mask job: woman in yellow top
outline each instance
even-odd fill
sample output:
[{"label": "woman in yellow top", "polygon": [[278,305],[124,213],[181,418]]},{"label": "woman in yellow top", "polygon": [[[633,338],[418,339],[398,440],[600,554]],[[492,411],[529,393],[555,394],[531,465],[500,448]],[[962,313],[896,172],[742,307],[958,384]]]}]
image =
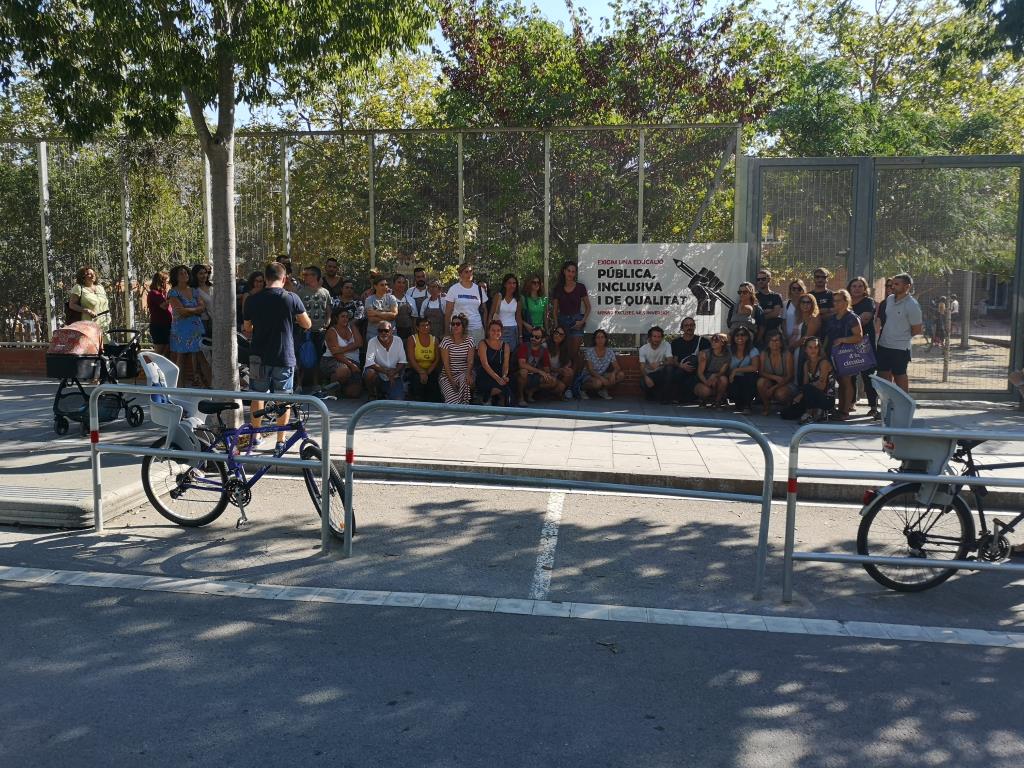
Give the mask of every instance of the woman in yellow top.
[{"label": "woman in yellow top", "polygon": [[81,319],[98,323],[105,332],[110,328],[109,314],[103,314],[109,311],[109,302],[103,286],[99,284],[97,272],[91,266],[84,266],[76,272],[76,284],[72,289],[68,304],[70,311],[81,313]]},{"label": "woman in yellow top", "polygon": [[439,380],[441,357],[437,339],[431,335],[431,320],[426,317],[419,317],[416,322],[416,332],[406,340],[406,354],[408,362],[407,377],[409,388],[409,399],[422,401],[441,402],[442,398],[439,386]]}]

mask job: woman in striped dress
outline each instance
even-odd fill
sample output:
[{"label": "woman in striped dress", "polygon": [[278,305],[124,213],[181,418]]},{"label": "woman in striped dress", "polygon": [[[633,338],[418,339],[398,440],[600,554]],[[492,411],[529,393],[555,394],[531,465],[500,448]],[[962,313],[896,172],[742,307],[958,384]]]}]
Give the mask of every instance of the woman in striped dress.
[{"label": "woman in striped dress", "polygon": [[475,345],[471,337],[467,336],[467,320],[463,313],[452,317],[450,321],[450,335],[446,336],[440,345],[443,367],[443,374],[440,379],[441,388],[446,404],[468,404],[470,401],[473,377],[473,357]]}]

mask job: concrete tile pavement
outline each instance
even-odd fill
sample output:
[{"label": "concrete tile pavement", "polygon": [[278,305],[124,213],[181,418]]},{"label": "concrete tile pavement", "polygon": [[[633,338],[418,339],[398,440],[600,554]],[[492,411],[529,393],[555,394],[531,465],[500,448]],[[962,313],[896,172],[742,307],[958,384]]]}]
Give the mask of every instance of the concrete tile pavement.
[{"label": "concrete tile pavement", "polygon": [[[764,468],[763,453],[748,436],[702,423],[718,419],[754,425],[767,439],[772,449],[776,495],[784,493],[790,439],[799,425],[771,416],[748,416],[687,406],[665,406],[632,400],[612,401],[548,402],[540,406],[573,416],[569,418],[466,416],[459,414],[415,414],[373,413],[360,423],[355,446],[357,461],[568,478],[584,477],[603,481],[716,489],[729,488],[759,494]],[[68,524],[87,522],[92,501],[87,442],[76,435],[57,438],[50,426],[53,387],[50,383],[0,379],[0,522],[22,509],[74,509]],[[1024,413],[1011,403],[919,401],[917,425],[940,429],[959,428],[1000,430],[1024,433]],[[886,471],[895,465],[881,450],[879,438],[845,436],[841,433],[807,439],[800,452],[802,466]],[[104,493],[119,495],[120,507],[140,500],[138,462],[128,457],[105,457]],[[363,401],[331,401],[332,453],[341,459],[348,418]],[[121,420],[103,426],[104,439],[149,445],[160,431],[149,423],[133,431]],[[863,485],[831,482],[804,485],[822,498],[859,499]],[[978,448],[991,461],[1011,461],[1024,456],[1024,443],[992,442]],[[698,420],[696,425],[616,424],[615,416],[627,413],[655,417],[675,416]],[[584,414],[607,417],[595,420],[574,417]],[[871,425],[865,417],[849,423]]]}]

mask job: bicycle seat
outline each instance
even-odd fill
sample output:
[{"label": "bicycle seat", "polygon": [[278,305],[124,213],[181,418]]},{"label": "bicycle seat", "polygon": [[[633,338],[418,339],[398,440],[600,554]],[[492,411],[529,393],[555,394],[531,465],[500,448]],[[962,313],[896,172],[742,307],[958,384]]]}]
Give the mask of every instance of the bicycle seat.
[{"label": "bicycle seat", "polygon": [[957,443],[958,447],[967,450],[971,450],[981,444],[987,441],[983,440],[958,440]]},{"label": "bicycle seat", "polygon": [[197,405],[199,412],[207,415],[218,414],[227,410],[238,410],[239,404],[233,401],[225,402],[206,400],[200,400]]}]

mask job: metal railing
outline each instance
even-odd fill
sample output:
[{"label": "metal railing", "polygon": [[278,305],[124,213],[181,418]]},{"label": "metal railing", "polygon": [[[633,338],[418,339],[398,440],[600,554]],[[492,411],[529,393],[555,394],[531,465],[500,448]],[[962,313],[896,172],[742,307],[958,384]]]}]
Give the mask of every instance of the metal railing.
[{"label": "metal railing", "polygon": [[330,528],[330,428],[329,413],[323,401],[311,395],[290,394],[277,399],[288,402],[311,404],[321,417],[321,459],[317,461],[269,456],[230,456],[222,453],[200,452],[101,442],[98,415],[99,398],[104,393],[114,393],[152,395],[156,393],[172,398],[183,397],[226,400],[250,399],[256,396],[269,400],[273,397],[266,393],[243,392],[192,388],[156,388],[150,385],[100,384],[90,394],[88,410],[90,435],[94,514],[94,527],[97,534],[104,531],[101,472],[101,453],[118,455],[154,457],[226,462],[229,458],[234,462],[257,465],[277,465],[305,469],[319,468],[321,472],[321,543],[323,552],[330,551],[333,537]]},{"label": "metal railing", "polygon": [[[356,471],[364,475],[418,477],[427,476],[434,480],[468,481],[481,483],[574,490],[587,490],[653,494],[665,496],[760,503],[761,509],[753,599],[761,599],[765,574],[774,464],[771,447],[764,435],[751,425],[736,421],[678,417],[654,417],[647,415],[595,413],[541,409],[380,400],[364,404],[351,415],[346,431],[345,502],[345,533],[343,550],[346,557],[352,554],[352,508],[353,481]],[[761,495],[671,488],[623,483],[600,482],[581,479],[564,480],[534,476],[511,476],[486,473],[388,466],[356,465],[355,434],[359,422],[369,413],[382,410],[409,413],[452,413],[470,416],[499,416],[504,417],[557,419],[684,427],[698,427],[740,432],[751,438],[762,450],[765,466]]]},{"label": "metal railing", "polygon": [[1024,573],[1024,565],[1001,564],[959,560],[936,560],[794,551],[798,478],[867,480],[879,482],[926,483],[962,486],[984,485],[990,487],[1024,488],[1024,479],[907,472],[864,471],[799,468],[799,446],[808,435],[818,433],[841,433],[845,436],[864,436],[934,438],[939,440],[996,441],[1024,442],[1024,433],[948,429],[939,431],[916,428],[897,428],[881,426],[856,427],[845,424],[810,424],[797,430],[790,443],[785,532],[783,586],[783,602],[788,603],[792,601],[794,561],[832,562],[854,564],[896,565],[913,568],[963,570],[998,570]]}]

